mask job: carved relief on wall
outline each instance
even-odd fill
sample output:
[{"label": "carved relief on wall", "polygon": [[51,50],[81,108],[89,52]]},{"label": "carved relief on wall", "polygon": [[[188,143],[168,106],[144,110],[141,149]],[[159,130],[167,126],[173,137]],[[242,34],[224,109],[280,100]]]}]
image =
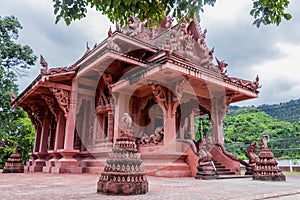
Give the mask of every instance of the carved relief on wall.
[{"label": "carved relief on wall", "polygon": [[155,30],[156,29],[151,29],[146,27],[146,21],[144,22],[140,22],[140,21],[137,17],[135,18],[130,18],[128,19],[129,23],[129,25],[120,29],[117,28],[117,31],[119,31],[129,36],[134,37],[138,39],[144,40],[148,41],[153,38]]},{"label": "carved relief on wall", "polygon": [[140,22],[137,18],[129,18],[129,26],[121,28],[117,27],[117,31],[119,31],[127,35],[141,40],[156,46],[161,49],[170,53],[170,54],[175,53],[185,59],[191,60],[195,60],[200,65],[209,67],[210,69],[217,70],[217,67],[212,63],[214,48],[210,50],[207,46],[205,41],[206,35],[206,29],[202,32],[201,28],[197,27],[197,23],[192,20],[189,24],[185,19],[178,25],[172,26],[173,20],[171,17],[165,17],[165,19],[161,22],[159,27],[156,23],[152,28],[147,27],[147,23],[151,21]]},{"label": "carved relief on wall", "polygon": [[121,48],[120,47],[117,43],[113,41],[112,37],[108,37],[107,40],[106,48],[107,47],[109,49],[119,52],[121,52]]},{"label": "carved relief on wall", "polygon": [[139,141],[138,139],[139,144],[143,145],[146,144],[154,144],[163,143],[164,134],[164,130],[163,127],[157,127],[154,132],[153,134],[148,135],[147,133],[143,132],[140,133],[140,134]]}]

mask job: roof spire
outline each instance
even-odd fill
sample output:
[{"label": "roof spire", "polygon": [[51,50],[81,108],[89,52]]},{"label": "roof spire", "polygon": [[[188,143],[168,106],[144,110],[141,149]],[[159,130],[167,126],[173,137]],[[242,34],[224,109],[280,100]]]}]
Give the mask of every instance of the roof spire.
[{"label": "roof spire", "polygon": [[48,64],[45,59],[44,59],[42,55],[40,55],[40,63],[42,67],[41,71],[39,72],[43,75],[46,74],[48,70]]},{"label": "roof spire", "polygon": [[111,37],[112,35],[111,25],[108,32],[108,37]]}]

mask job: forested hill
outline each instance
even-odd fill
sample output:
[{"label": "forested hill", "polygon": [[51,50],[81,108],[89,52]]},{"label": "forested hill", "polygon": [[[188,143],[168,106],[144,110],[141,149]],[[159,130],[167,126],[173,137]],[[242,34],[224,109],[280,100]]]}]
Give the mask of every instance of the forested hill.
[{"label": "forested hill", "polygon": [[277,119],[281,121],[293,122],[297,122],[300,121],[300,98],[296,100],[291,100],[287,102],[283,102],[283,103],[269,105],[265,104],[262,105],[257,107],[259,109],[263,111]]}]

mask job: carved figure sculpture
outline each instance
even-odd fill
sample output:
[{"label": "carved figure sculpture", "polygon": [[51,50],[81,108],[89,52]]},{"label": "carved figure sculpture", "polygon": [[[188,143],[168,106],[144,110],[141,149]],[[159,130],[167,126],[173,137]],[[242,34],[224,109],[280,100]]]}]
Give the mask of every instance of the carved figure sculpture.
[{"label": "carved figure sculpture", "polygon": [[219,61],[216,57],[217,65],[218,63],[218,68],[220,72],[222,75],[226,75],[227,73],[227,69],[225,68],[229,65],[226,63],[225,63],[224,59],[223,61]]},{"label": "carved figure sculpture", "polygon": [[120,128],[122,132],[122,133],[129,134],[132,132],[132,119],[129,115],[128,113],[124,113],[120,121]]},{"label": "carved figure sculpture", "polygon": [[249,145],[247,148],[246,156],[249,158],[249,164],[256,163],[260,160],[259,159],[257,155],[256,156],[256,152],[258,147],[258,141],[256,141],[253,145],[251,141]]},{"label": "carved figure sculpture", "polygon": [[267,144],[269,139],[269,135],[267,133],[263,133],[265,134],[262,134],[261,138],[262,146],[263,149],[268,149],[268,144]]},{"label": "carved figure sculpture", "polygon": [[121,49],[118,44],[115,43],[112,39],[112,37],[109,37],[107,40],[107,48],[110,49],[115,50],[113,51],[121,52]]},{"label": "carved figure sculpture", "polygon": [[198,151],[199,162],[198,160],[199,165],[203,165],[211,161],[212,161],[212,154],[210,152],[211,149],[213,144],[212,139],[210,134],[207,134],[202,140],[200,144],[199,145],[199,153]]},{"label": "carved figure sculpture", "polygon": [[141,135],[143,135],[140,140],[140,143],[143,144],[148,144],[152,143],[157,144],[163,140],[164,132],[164,131],[163,127],[157,127],[155,130],[154,134],[152,134],[149,136],[145,133],[142,132]]},{"label": "carved figure sculpture", "polygon": [[258,162],[259,162],[259,158],[256,154],[256,153],[258,146],[258,141],[256,141],[253,145],[251,141],[249,145],[247,148],[246,155],[249,159],[249,162],[247,166],[246,167],[246,173],[244,174],[248,175],[252,175],[254,172],[255,167]]},{"label": "carved figure sculpture", "polygon": [[236,83],[245,87],[251,88],[251,89],[255,90],[261,87],[259,84],[259,77],[257,76],[255,81],[252,82],[250,81],[237,78],[231,77],[229,79],[231,82]]}]

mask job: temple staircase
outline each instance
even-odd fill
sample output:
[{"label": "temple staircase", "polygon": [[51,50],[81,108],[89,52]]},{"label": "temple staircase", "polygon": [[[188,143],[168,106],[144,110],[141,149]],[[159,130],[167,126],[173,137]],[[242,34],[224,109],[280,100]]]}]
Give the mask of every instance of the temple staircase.
[{"label": "temple staircase", "polygon": [[216,172],[218,176],[217,179],[228,179],[245,178],[252,178],[252,175],[239,175],[234,172],[233,172],[228,168],[220,163],[221,162],[214,161],[214,164],[216,168]]},{"label": "temple staircase", "polygon": [[231,175],[235,175],[235,172],[233,172],[228,168],[225,167],[227,166],[222,165],[220,162],[214,161],[215,169],[216,167],[216,172],[218,176]]}]

